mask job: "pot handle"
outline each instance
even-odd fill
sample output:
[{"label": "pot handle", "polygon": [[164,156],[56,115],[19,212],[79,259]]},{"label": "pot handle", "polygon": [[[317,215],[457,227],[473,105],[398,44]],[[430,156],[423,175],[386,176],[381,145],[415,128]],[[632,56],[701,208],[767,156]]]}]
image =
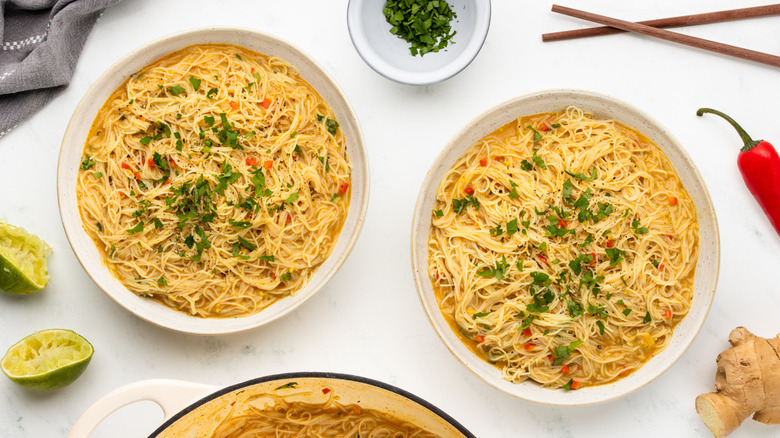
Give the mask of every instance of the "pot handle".
[{"label": "pot handle", "polygon": [[85,411],[73,426],[66,438],[87,438],[102,421],[115,411],[130,404],[141,401],[151,401],[163,408],[164,422],[183,409],[199,399],[216,391],[220,387],[189,382],[166,379],[150,379],[129,384],[121,387],[107,394],[97,401]]}]

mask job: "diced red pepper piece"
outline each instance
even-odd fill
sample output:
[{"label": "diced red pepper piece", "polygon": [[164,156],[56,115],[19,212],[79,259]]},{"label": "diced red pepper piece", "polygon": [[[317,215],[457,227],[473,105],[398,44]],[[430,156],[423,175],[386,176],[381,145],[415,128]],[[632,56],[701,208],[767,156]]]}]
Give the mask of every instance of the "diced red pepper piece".
[{"label": "diced red pepper piece", "polygon": [[343,182],[339,184],[339,186],[338,193],[341,195],[345,194],[347,191],[349,187],[349,183],[347,182]]},{"label": "diced red pepper piece", "polygon": [[465,187],[464,192],[468,195],[473,195],[474,193],[474,188],[470,186],[466,186],[468,187]]},{"label": "diced red pepper piece", "polygon": [[245,160],[246,165],[249,166],[254,166],[257,164],[257,160],[256,159],[251,157],[247,157]]},{"label": "diced red pepper piece", "polygon": [[271,101],[270,99],[266,98],[259,104],[262,106],[266,109],[267,109],[270,107]]},{"label": "diced red pepper piece", "polygon": [[273,161],[271,160],[266,160],[264,163],[264,167],[267,169],[271,169],[273,166]]}]

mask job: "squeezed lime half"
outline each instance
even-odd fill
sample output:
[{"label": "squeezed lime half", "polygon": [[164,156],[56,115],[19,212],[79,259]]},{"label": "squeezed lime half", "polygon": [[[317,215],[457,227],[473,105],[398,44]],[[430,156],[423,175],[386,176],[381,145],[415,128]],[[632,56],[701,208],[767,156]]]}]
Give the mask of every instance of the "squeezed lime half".
[{"label": "squeezed lime half", "polygon": [[51,251],[50,247],[42,240],[36,236],[28,233],[22,228],[0,222],[0,289],[15,294],[27,294],[41,289],[46,286],[48,279],[46,257]]},{"label": "squeezed lime half", "polygon": [[84,338],[71,330],[59,329],[50,329],[33,333],[9,348],[7,352],[0,362],[0,368],[12,381],[28,390],[37,391],[48,391],[65,387],[74,381],[84,372],[92,357],[94,350],[91,344]]}]

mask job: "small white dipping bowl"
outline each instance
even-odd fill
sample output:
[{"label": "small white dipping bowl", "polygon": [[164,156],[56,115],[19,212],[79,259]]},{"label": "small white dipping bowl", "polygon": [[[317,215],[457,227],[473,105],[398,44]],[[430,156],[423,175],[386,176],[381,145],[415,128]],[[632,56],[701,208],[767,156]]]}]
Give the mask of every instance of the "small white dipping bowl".
[{"label": "small white dipping bowl", "polygon": [[[333,80],[314,60],[292,45],[273,36],[250,30],[234,28],[208,28],[169,36],[149,44],[132,52],[102,75],[88,91],[74,112],[63,139],[57,171],[57,188],[60,213],[66,234],[76,256],[88,274],[102,290],[124,308],[141,318],[162,327],[185,333],[208,335],[235,333],[258,327],[271,322],[291,312],[321,290],[343,263],[354,244],[361,228],[367,208],[369,189],[368,167],[362,134],[355,116],[345,96]],[[350,204],[346,220],[332,253],[317,269],[311,280],[293,295],[280,300],[258,313],[249,316],[229,318],[200,318],[177,311],[153,300],[140,297],[125,288],[106,268],[94,243],[84,230],[77,203],[75,187],[86,139],[95,116],[110,94],[131,75],[157,59],[183,48],[194,44],[233,44],[267,55],[280,57],[294,66],[300,74],[330,105],[344,134],[349,158],[352,167]]]},{"label": "small white dipping bowl", "polygon": [[[436,331],[452,353],[475,374],[493,387],[524,400],[551,405],[582,405],[598,403],[621,397],[646,385],[666,371],[686,350],[702,327],[712,302],[717,282],[720,256],[718,227],[713,205],[701,176],[683,147],[671,134],[654,119],[628,104],[608,96],[577,90],[552,90],[520,97],[498,105],[478,117],[454,137],[437,159],[427,175],[418,198],[412,228],[412,262],[416,285],[425,310]],[[521,116],[562,110],[571,105],[577,106],[601,119],[612,119],[640,132],[650,139],[667,155],[695,204],[700,228],[700,251],[695,272],[693,301],[689,313],[676,327],[669,345],[633,374],[610,384],[588,387],[572,391],[547,389],[530,380],[517,384],[504,380],[499,369],[480,358],[465,346],[442,316],[427,272],[428,260],[428,242],[435,196],[443,176],[470,146],[498,128]]]},{"label": "small white dipping bowl", "polygon": [[350,0],[347,12],[347,22],[352,42],[362,59],[374,70],[382,76],[400,83],[411,85],[428,85],[448,79],[458,73],[471,63],[481,49],[487,35],[490,23],[491,7],[490,0],[447,0],[456,16],[451,23],[452,29],[457,32],[448,46],[439,52],[413,56],[410,51],[408,42],[390,33],[391,25],[386,21],[383,11],[387,0]]}]

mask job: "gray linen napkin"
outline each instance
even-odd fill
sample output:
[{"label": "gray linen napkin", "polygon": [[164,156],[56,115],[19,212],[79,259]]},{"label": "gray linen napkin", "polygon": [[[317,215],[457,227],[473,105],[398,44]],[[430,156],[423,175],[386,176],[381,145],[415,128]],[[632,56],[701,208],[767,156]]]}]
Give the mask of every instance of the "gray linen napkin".
[{"label": "gray linen napkin", "polygon": [[20,122],[31,116],[66,87],[71,78],[79,56],[89,32],[104,10],[121,0],[0,0],[0,93],[0,139]]}]

